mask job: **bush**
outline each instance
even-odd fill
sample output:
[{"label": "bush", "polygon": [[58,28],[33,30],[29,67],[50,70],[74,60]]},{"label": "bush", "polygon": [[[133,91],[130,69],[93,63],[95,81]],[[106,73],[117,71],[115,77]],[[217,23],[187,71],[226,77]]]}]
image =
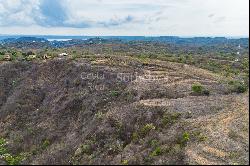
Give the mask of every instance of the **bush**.
[{"label": "bush", "polygon": [[17,56],[17,52],[12,52],[13,57],[14,56]]},{"label": "bush", "polygon": [[156,149],[149,155],[153,157],[154,156],[158,156],[162,154],[162,149],[160,147],[156,147],[158,148],[154,148]]},{"label": "bush", "polygon": [[209,90],[205,89],[204,89],[202,93],[207,96],[210,95],[210,94]]},{"label": "bush", "polygon": [[29,51],[25,54],[28,56],[30,55],[34,55],[36,54],[31,51]]},{"label": "bush", "polygon": [[91,145],[85,144],[84,143],[81,147],[83,155],[84,154],[91,154],[92,150],[91,149]]},{"label": "bush", "polygon": [[230,81],[229,84],[231,92],[242,93],[246,92],[248,88],[246,84],[243,83],[245,82],[237,81]]},{"label": "bush", "polygon": [[116,97],[118,97],[120,93],[117,91],[112,91],[110,92],[111,96]]},{"label": "bush", "polygon": [[135,131],[132,135],[132,142],[137,142],[140,138],[138,133],[136,132]]},{"label": "bush", "polygon": [[121,164],[124,165],[128,165],[128,160],[122,160]]},{"label": "bush", "polygon": [[0,159],[2,159],[9,165],[19,165],[21,161],[23,161],[25,158],[25,156],[20,154],[15,156],[9,153],[9,150],[6,148],[7,142],[5,139],[1,138],[0,139]]},{"label": "bush", "polygon": [[94,142],[91,140],[86,140],[84,144],[81,145],[81,153],[84,154],[91,155],[92,154],[94,149],[93,150],[93,146]]},{"label": "bush", "polygon": [[209,90],[205,89],[200,83],[196,83],[192,85],[192,91],[197,94],[203,95],[207,95],[207,97],[210,93]]},{"label": "bush", "polygon": [[190,139],[190,134],[188,132],[184,132],[181,137],[178,141],[178,142],[182,148],[183,147],[184,147]]},{"label": "bush", "polygon": [[183,142],[187,142],[190,138],[190,137],[189,133],[185,132],[184,133],[182,137]]},{"label": "bush", "polygon": [[167,113],[163,115],[162,121],[162,125],[168,127],[168,126],[173,124],[180,118],[181,114],[179,113],[171,113],[173,114],[169,113]]},{"label": "bush", "polygon": [[0,139],[0,156],[6,154],[7,152],[7,151],[6,147],[5,147],[7,143],[5,139],[1,138]]},{"label": "bush", "polygon": [[155,148],[160,145],[159,144],[158,140],[154,139],[149,141],[149,145],[153,148]]},{"label": "bush", "polygon": [[4,158],[8,165],[19,165],[21,161],[25,160],[24,159],[24,156],[18,155],[20,156],[13,156],[9,154],[8,154],[4,156]]},{"label": "bush", "polygon": [[29,55],[28,57],[27,55],[25,59],[28,61],[32,61],[30,60],[36,59],[36,55]]},{"label": "bush", "polygon": [[155,130],[155,126],[151,123],[150,124],[146,124],[141,130],[140,134],[143,136],[147,135],[151,130]]},{"label": "bush", "polygon": [[42,149],[46,149],[50,144],[50,141],[46,139],[46,140],[43,141],[42,145]]},{"label": "bush", "polygon": [[25,57],[27,56],[27,53],[23,52],[22,51],[22,56]]},{"label": "bush", "polygon": [[105,115],[100,111],[98,111],[95,115],[96,118],[99,119],[103,119]]},{"label": "bush", "polygon": [[203,89],[202,85],[198,83],[196,83],[192,85],[192,91],[196,93],[201,93]]},{"label": "bush", "polygon": [[4,55],[1,55],[0,53],[0,61],[4,60]]}]

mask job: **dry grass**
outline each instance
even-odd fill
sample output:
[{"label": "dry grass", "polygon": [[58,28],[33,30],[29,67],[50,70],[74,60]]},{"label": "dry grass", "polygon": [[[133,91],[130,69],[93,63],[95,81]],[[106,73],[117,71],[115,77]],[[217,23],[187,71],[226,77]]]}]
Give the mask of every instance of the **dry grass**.
[{"label": "dry grass", "polygon": [[[26,63],[22,62],[10,62],[0,64],[1,73],[5,79],[0,86],[0,136],[10,140],[10,151],[15,152],[32,152],[33,146],[36,150],[44,140],[50,140],[50,145],[36,154],[31,155],[23,164],[120,164],[125,161],[129,164],[249,164],[248,156],[249,122],[248,93],[242,94],[232,94],[221,81],[222,77],[207,71],[192,66],[156,60],[149,61],[134,59],[130,57],[107,57],[97,56],[77,59],[73,61],[66,59],[56,59],[39,62]],[[106,73],[107,79],[102,80],[80,80],[81,72],[92,73]],[[191,87],[196,82],[200,83],[210,91],[210,95],[193,95]],[[116,76],[120,73],[129,73],[134,77],[126,82],[117,81]],[[78,148],[86,144],[86,140],[90,144],[92,151],[87,154],[81,152]],[[104,90],[90,88],[89,85],[105,85]],[[15,143],[15,133],[19,133],[21,142]],[[143,133],[146,125],[154,129]],[[147,79],[149,74],[158,79]],[[18,78],[22,78],[15,82],[15,87],[11,83]],[[135,74],[143,79],[135,80]],[[29,132],[31,127],[33,132]]]}]

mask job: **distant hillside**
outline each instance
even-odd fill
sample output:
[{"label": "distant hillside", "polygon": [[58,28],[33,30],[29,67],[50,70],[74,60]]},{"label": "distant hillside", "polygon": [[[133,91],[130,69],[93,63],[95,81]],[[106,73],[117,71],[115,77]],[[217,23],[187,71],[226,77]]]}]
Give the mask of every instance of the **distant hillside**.
[{"label": "distant hillside", "polygon": [[48,42],[48,40],[44,38],[30,37],[21,37],[19,38],[10,38],[4,39],[3,38],[2,43],[9,43],[24,42]]},{"label": "distant hillside", "polygon": [[78,40],[96,38],[100,38],[110,40],[121,40],[125,42],[132,41],[151,41],[162,42],[172,44],[189,44],[204,45],[225,44],[230,44],[234,43],[241,44],[245,46],[249,44],[249,38],[236,38],[216,37],[192,37],[186,38],[174,36],[162,36],[156,37],[136,36],[86,36],[0,36],[0,40],[5,41],[10,41],[10,39],[18,41],[22,41],[43,40],[56,39],[54,40],[61,39],[70,39],[74,40],[74,39]]},{"label": "distant hillside", "polygon": [[[1,46],[26,49],[33,48],[49,48],[47,47],[58,48],[76,46],[85,46],[93,44],[122,44],[129,48],[135,46],[145,45],[149,44],[158,45],[164,45],[170,50],[174,50],[170,53],[179,53],[179,50],[183,50],[183,53],[195,52],[196,53],[212,53],[217,52],[230,53],[236,53],[240,50],[243,54],[244,51],[248,53],[249,43],[249,38],[230,39],[223,37],[214,37],[216,38],[206,37],[183,38],[172,36],[149,37],[137,36],[114,36],[92,37],[87,38],[85,37],[74,37],[70,40],[64,41],[57,41],[56,38],[52,41],[48,41],[48,37],[47,39],[45,35],[44,37],[25,37],[11,38],[7,38],[0,40]],[[66,36],[67,39],[70,39],[69,36]]]}]

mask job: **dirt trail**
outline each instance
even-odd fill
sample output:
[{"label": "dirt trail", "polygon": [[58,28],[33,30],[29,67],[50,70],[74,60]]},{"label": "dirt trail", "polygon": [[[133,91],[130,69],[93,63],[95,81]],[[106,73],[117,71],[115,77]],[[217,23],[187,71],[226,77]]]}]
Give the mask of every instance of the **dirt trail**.
[{"label": "dirt trail", "polygon": [[187,157],[188,163],[195,164],[245,164],[249,162],[249,153],[248,149],[249,141],[249,130],[247,126],[249,122],[248,101],[248,95],[238,95],[233,98],[232,102],[218,113],[200,117],[190,120],[190,122],[194,128],[199,127],[206,135],[207,141],[201,144],[190,144],[187,148]]}]

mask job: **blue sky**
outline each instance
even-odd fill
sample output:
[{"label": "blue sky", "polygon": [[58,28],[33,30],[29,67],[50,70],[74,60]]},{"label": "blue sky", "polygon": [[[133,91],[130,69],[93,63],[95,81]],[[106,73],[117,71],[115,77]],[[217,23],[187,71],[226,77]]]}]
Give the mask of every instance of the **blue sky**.
[{"label": "blue sky", "polygon": [[76,0],[0,0],[0,34],[24,34],[29,35],[42,34],[61,35],[144,35],[148,36],[155,35],[200,36],[249,36],[249,0],[153,0]]}]

